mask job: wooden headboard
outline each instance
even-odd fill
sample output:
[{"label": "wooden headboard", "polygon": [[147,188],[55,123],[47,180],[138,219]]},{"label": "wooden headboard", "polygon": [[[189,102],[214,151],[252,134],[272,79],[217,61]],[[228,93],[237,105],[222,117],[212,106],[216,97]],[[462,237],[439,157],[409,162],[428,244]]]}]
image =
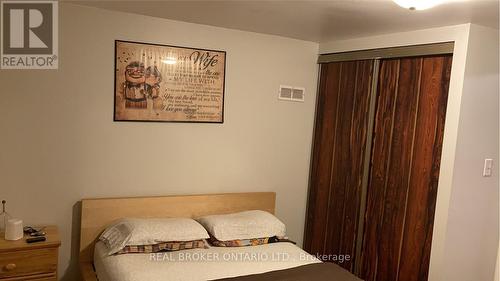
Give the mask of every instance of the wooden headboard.
[{"label": "wooden headboard", "polygon": [[86,266],[91,265],[93,258],[93,251],[95,243],[99,235],[109,224],[118,219],[126,217],[142,218],[188,217],[193,218],[206,215],[231,213],[248,210],[263,210],[274,213],[275,209],[275,200],[276,196],[274,192],[257,192],[253,193],[238,193],[218,194],[171,196],[151,197],[119,198],[82,199],[81,212],[80,259],[81,266]]}]

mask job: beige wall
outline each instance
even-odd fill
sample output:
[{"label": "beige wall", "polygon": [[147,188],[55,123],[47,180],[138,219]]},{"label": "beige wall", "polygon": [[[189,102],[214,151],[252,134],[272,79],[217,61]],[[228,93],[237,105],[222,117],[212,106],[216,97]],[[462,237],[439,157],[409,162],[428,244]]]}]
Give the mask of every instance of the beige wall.
[{"label": "beige wall", "polygon": [[460,25],[339,41],[320,43],[320,53],[327,53],[354,50],[444,42],[453,41],[455,45],[446,120],[435,220],[429,277],[429,281],[453,280],[460,281],[493,280],[494,264],[498,240],[498,164],[491,178],[482,178],[483,158],[492,158],[498,163],[498,135],[499,131],[498,112],[498,30],[487,29],[474,25]]},{"label": "beige wall", "polygon": [[[302,242],[315,102],[318,44],[279,37],[165,20],[76,6],[60,4],[60,68],[55,71],[0,71],[1,98],[0,103],[0,145],[0,197],[8,200],[9,212],[31,224],[49,223],[59,225],[62,236],[60,272],[65,280],[75,280],[74,255],[70,268],[70,248],[78,245],[71,245],[71,235],[78,237],[74,207],[77,201],[85,197],[135,196],[226,192],[277,191],[277,214],[287,225],[290,238]],[[121,123],[113,123],[113,67],[115,39],[129,40],[227,50],[225,124]],[[277,91],[280,84],[306,87],[306,103],[279,102],[277,98]]]},{"label": "beige wall", "polygon": [[497,253],[497,257],[495,270],[495,274],[494,281],[499,281],[500,279],[499,265],[500,261],[500,255],[499,257],[500,251],[500,243],[499,245],[499,249]]}]

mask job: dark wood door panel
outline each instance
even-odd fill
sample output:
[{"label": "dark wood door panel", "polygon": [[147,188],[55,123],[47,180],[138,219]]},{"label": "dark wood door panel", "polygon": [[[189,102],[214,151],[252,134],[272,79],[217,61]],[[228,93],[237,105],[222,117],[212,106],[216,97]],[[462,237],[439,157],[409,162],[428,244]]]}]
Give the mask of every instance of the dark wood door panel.
[{"label": "dark wood door panel", "polygon": [[[358,223],[360,198],[364,153],[366,146],[366,137],[373,65],[373,61],[365,61],[330,63],[322,66],[317,113],[307,220],[304,248],[313,254],[346,255],[354,256]],[[353,266],[352,260],[341,264],[345,268],[352,270]]]},{"label": "dark wood door panel", "polygon": [[351,123],[349,134],[348,152],[344,154],[345,164],[344,176],[345,182],[345,197],[343,209],[343,222],[341,227],[340,254],[349,254],[352,258],[344,263],[344,267],[353,272],[357,257],[355,254],[358,235],[359,219],[359,215],[362,191],[362,181],[364,172],[365,160],[365,153],[368,145],[367,134],[369,118],[368,112],[370,105],[370,95],[372,83],[373,65],[373,61],[358,61],[357,81],[355,87],[355,92]]},{"label": "dark wood door panel", "polygon": [[427,280],[429,265],[432,235],[437,193],[445,119],[452,60],[451,56],[424,58],[422,64],[421,93],[419,103],[419,110],[417,118],[413,151],[413,158],[409,183],[408,199],[406,210],[406,219],[404,231],[405,235],[401,247],[401,256],[405,258],[400,261],[399,280]]},{"label": "dark wood door panel", "polygon": [[435,56],[427,57],[382,60],[380,69],[378,99],[375,124],[370,176],[367,193],[367,203],[365,217],[365,230],[363,239],[361,277],[368,281],[396,281],[427,280],[430,249],[442,142],[451,64],[451,56]]},{"label": "dark wood door panel", "polygon": [[[352,112],[354,105],[354,99],[356,72],[356,62],[346,62],[342,64],[343,74],[341,78],[340,89],[338,115],[336,130],[336,135],[333,153],[331,176],[332,182],[330,188],[328,215],[328,225],[325,248],[325,254],[341,254],[341,243],[343,232],[343,225],[345,217],[344,211],[347,189],[352,186],[345,188],[350,176],[347,173],[350,147],[349,139],[352,122]],[[342,265],[347,267],[346,263]]]},{"label": "dark wood door panel", "polygon": [[311,176],[309,197],[304,244],[304,248],[313,253],[322,253],[324,248],[326,233],[327,220],[328,198],[330,190],[330,183],[331,163],[334,139],[337,110],[338,93],[341,71],[341,63],[337,64],[328,64],[322,65],[320,81],[320,87],[318,96],[315,134],[313,148]]},{"label": "dark wood door panel", "polygon": [[375,119],[375,128],[373,136],[373,144],[370,177],[370,186],[368,187],[367,194],[365,217],[364,238],[362,253],[362,276],[368,280],[374,280],[377,272],[379,249],[378,243],[383,211],[383,205],[379,203],[384,201],[385,196],[386,168],[388,165],[388,160],[385,156],[390,149],[390,144],[393,121],[393,114],[395,103],[395,95],[390,95],[396,91],[399,73],[399,61],[393,60],[382,63],[380,67],[378,83],[378,94],[377,107]]}]

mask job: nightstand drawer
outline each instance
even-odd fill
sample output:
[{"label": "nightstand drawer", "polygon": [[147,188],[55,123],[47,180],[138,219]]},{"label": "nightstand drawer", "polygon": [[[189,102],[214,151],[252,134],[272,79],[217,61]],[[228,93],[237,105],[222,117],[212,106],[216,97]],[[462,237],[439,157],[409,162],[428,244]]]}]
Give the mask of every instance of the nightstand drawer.
[{"label": "nightstand drawer", "polygon": [[45,274],[55,274],[57,267],[57,262],[58,248],[45,248],[43,249],[35,249],[0,253],[0,278],[10,278],[22,276]]}]

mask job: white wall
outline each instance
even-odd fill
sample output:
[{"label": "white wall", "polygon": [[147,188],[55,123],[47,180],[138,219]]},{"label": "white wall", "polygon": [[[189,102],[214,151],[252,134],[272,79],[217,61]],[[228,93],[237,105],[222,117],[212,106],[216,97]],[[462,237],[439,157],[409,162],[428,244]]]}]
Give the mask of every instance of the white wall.
[{"label": "white wall", "polygon": [[[471,25],[465,73],[455,164],[453,187],[448,215],[448,229],[446,239],[444,274],[447,280],[493,280],[498,247],[499,217],[499,172],[498,168],[499,128],[499,30],[475,25]],[[489,178],[482,177],[484,158],[494,158],[495,168],[493,177]]]},{"label": "white wall", "polygon": [[[75,280],[78,227],[78,215],[75,205],[81,198],[258,191],[277,191],[277,215],[287,224],[289,236],[301,243],[303,234],[316,89],[318,44],[279,37],[166,20],[64,4],[60,4],[60,65],[57,71],[0,71],[1,98],[0,103],[0,180],[0,197],[7,199],[9,212],[30,224],[57,224],[63,237],[60,255],[60,273],[64,280]],[[225,124],[129,123],[113,123],[113,83],[114,39],[118,39],[227,50],[225,113]],[[303,86],[307,90],[305,103],[278,102],[277,91],[280,84]],[[70,247],[73,254],[70,264]]]},{"label": "white wall", "polygon": [[320,53],[327,53],[356,50],[454,41],[455,45],[452,68],[440,173],[431,256],[429,277],[430,281],[452,280],[459,281],[493,280],[494,263],[498,241],[498,167],[491,178],[481,178],[483,160],[488,157],[498,161],[498,41],[498,30],[488,29],[473,25],[460,25],[339,41],[320,43]]}]

